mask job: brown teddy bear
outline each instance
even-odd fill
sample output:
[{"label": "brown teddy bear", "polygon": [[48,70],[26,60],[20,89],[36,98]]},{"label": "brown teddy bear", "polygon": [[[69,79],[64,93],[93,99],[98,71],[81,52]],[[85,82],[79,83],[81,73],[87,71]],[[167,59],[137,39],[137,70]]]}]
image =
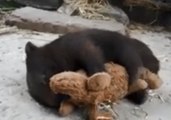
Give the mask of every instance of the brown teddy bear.
[{"label": "brown teddy bear", "polygon": [[89,108],[89,120],[112,120],[112,115],[106,112],[102,112],[98,111],[98,106],[100,103],[107,102],[115,102],[121,99],[127,95],[138,90],[147,88],[154,89],[158,88],[161,86],[162,82],[158,76],[147,69],[145,68],[141,69],[141,73],[139,80],[130,86],[128,88],[128,75],[124,67],[121,66],[117,64],[111,63],[106,63],[105,66],[105,72],[100,72],[88,77],[87,76],[84,71],[74,72],[70,72],[70,71],[57,74],[51,77],[50,82],[50,87],[54,93],[60,93],[68,95],[71,97],[68,101],[64,101],[61,105],[59,110],[59,114],[63,116],[67,115],[73,111],[75,105],[76,106],[81,106],[81,105],[85,106]]}]

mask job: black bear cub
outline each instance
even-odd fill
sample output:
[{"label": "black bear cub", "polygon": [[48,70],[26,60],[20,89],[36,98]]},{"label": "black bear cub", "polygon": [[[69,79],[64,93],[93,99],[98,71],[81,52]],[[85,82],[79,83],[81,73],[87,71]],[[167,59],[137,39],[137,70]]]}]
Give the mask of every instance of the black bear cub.
[{"label": "black bear cub", "polygon": [[[143,43],[135,39],[129,38],[116,32],[106,31],[107,30],[89,29],[81,31],[67,34],[59,38],[44,46],[40,47],[35,46],[30,42],[27,43],[25,49],[27,57],[26,56],[27,78],[27,82],[29,91],[32,97],[34,98],[42,104],[53,107],[59,107],[60,102],[69,98],[69,96],[58,94],[57,95],[53,94],[49,87],[49,78],[54,74],[65,71],[75,71],[79,69],[84,69],[89,76],[97,72],[104,71],[104,63],[107,62],[112,61],[121,65],[125,67],[129,75],[129,85],[136,81],[139,75],[139,68],[143,67],[147,67],[153,72],[158,73],[159,69],[159,62],[150,49]],[[143,104],[147,97],[147,90],[142,90],[125,97],[136,104]]]}]

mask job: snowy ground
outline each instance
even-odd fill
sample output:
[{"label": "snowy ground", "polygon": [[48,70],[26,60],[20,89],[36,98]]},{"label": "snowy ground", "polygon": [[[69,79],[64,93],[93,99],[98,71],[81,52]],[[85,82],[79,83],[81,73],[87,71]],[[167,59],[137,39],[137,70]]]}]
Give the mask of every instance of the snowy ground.
[{"label": "snowy ground", "polygon": [[[27,41],[31,41],[38,45],[42,45],[58,37],[58,35],[44,33],[40,33],[22,30],[18,30],[14,28],[0,28],[0,89],[0,120],[61,120],[82,120],[83,118],[82,114],[78,113],[75,113],[67,117],[63,118],[58,117],[56,114],[49,109],[43,107],[36,103],[29,95],[27,91],[26,82],[25,57],[24,48]],[[123,100],[119,105],[117,105],[115,110],[119,115],[120,120],[170,120],[171,116],[171,82],[170,78],[171,70],[171,34],[166,32],[153,32],[146,30],[132,30],[131,33],[132,36],[139,39],[148,44],[150,48],[154,51],[155,55],[161,60],[161,68],[160,75],[164,82],[163,86],[158,90],[150,94],[150,97],[147,102],[143,105],[139,107],[131,104]]]}]

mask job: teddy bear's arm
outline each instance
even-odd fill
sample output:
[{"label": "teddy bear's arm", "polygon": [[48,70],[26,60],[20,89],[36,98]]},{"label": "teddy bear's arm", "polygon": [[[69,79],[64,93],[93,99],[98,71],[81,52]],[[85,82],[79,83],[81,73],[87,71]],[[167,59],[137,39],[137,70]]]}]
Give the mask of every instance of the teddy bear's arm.
[{"label": "teddy bear's arm", "polygon": [[62,116],[66,116],[73,112],[75,107],[73,103],[69,101],[63,101],[60,105],[58,112],[59,115]]}]

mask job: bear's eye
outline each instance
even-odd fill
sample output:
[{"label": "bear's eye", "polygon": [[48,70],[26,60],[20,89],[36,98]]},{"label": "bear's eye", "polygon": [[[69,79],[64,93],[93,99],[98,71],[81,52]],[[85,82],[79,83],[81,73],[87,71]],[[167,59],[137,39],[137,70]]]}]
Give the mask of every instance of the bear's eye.
[{"label": "bear's eye", "polygon": [[54,73],[55,72],[51,69],[47,69],[49,70],[44,71],[42,77],[45,79],[49,79]]},{"label": "bear's eye", "polygon": [[47,80],[49,80],[45,77],[47,76],[43,74],[42,76],[41,74],[41,78],[42,80],[40,82],[45,85],[47,84]]},{"label": "bear's eye", "polygon": [[41,79],[45,79],[46,77],[46,75],[44,73],[41,77],[43,78]]},{"label": "bear's eye", "polygon": [[48,70],[44,70],[41,75],[41,76],[43,79],[47,79],[48,78],[48,74],[49,74]]}]

